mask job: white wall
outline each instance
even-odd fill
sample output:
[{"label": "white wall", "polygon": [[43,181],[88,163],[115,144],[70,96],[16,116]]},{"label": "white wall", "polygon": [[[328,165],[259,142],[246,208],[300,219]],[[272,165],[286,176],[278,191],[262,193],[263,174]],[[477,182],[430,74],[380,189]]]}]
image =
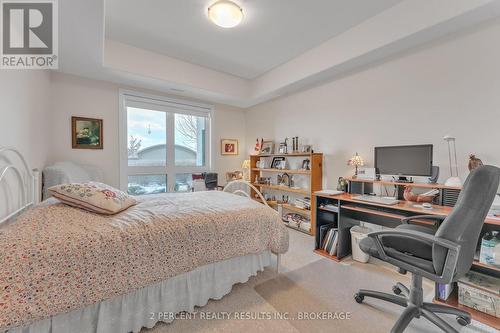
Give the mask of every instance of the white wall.
[{"label": "white wall", "polygon": [[270,138],[277,141],[287,137],[297,136],[314,146],[314,150],[325,153],[324,174],[324,184],[330,188],[336,187],[337,177],[353,175],[353,168],[346,166],[346,161],[357,151],[363,156],[369,165],[373,166],[373,150],[374,146],[433,143],[434,147],[434,164],[441,166],[441,181],[449,176],[447,146],[442,139],[445,134],[456,135],[461,177],[466,176],[468,155],[473,152],[486,163],[500,165],[500,42],[500,22],[497,21],[461,36],[457,36],[425,48],[323,85],[250,108],[246,113],[246,133],[247,151],[251,152],[256,137]]},{"label": "white wall", "polygon": [[[98,166],[104,171],[105,182],[115,186],[119,186],[119,157],[118,118],[119,112],[118,101],[120,88],[134,89],[105,82],[92,80],[70,75],[52,72],[51,81],[51,141],[49,153],[49,163],[66,160]],[[240,109],[223,105],[216,105],[213,124],[214,154],[214,170],[219,173],[220,184],[225,182],[225,172],[239,170],[244,159],[245,135],[244,112]],[[83,116],[103,119],[104,129],[104,150],[76,150],[71,148],[71,116]],[[220,138],[232,138],[240,140],[241,152],[239,156],[224,157],[220,155]],[[145,91],[154,94],[162,94],[158,92]]]},{"label": "white wall", "polygon": [[26,158],[32,168],[40,168],[44,166],[46,161],[47,156],[49,139],[48,120],[48,107],[50,83],[50,73],[47,71],[35,70],[0,70],[0,146],[10,146],[18,149]]},{"label": "white wall", "polygon": [[[31,70],[0,70],[0,147],[13,147],[20,151],[26,159],[31,168],[42,168],[45,164],[49,148],[48,107],[50,83],[50,75],[49,71]],[[8,173],[5,179],[0,185],[0,219],[19,208],[21,195],[19,184],[12,174]],[[21,167],[21,163],[13,157],[8,161]],[[0,159],[0,170],[7,162]]]}]

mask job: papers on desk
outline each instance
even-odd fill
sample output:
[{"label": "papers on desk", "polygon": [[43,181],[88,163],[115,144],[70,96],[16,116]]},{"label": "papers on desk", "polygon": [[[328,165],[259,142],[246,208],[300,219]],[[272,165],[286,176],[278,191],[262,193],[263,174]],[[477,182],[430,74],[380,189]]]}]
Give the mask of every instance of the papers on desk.
[{"label": "papers on desk", "polygon": [[500,221],[500,214],[489,214],[488,213],[487,218]]},{"label": "papers on desk", "polygon": [[322,195],[338,195],[344,193],[343,191],[333,190],[332,190],[324,189],[326,190],[316,191],[315,194]]}]

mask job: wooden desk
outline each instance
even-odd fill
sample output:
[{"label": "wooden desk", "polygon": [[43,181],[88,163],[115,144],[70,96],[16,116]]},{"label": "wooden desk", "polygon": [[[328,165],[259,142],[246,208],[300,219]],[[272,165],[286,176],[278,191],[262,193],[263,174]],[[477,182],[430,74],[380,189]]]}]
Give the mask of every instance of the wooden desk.
[{"label": "wooden desk", "polygon": [[[384,208],[384,210],[391,211],[396,211],[407,212],[403,216],[426,215],[443,215],[447,216],[453,209],[452,207],[433,205],[433,209],[425,209],[418,203],[401,200],[398,204],[392,205],[386,205],[368,202],[355,199],[360,194],[353,194],[346,193],[338,195],[324,195],[314,194],[315,197],[324,198],[340,202],[342,203],[342,207],[346,208],[348,202],[367,206]],[[485,224],[496,225],[500,225],[500,220],[491,218],[485,218]]]},{"label": "wooden desk", "polygon": [[[315,242],[315,253],[316,253],[333,260],[338,261],[351,254],[351,241],[350,228],[361,223],[360,221],[366,222],[393,228],[401,224],[401,219],[407,217],[419,215],[443,215],[447,216],[453,209],[452,207],[433,205],[433,209],[426,209],[413,202],[401,201],[395,205],[385,205],[357,200],[355,197],[360,194],[352,194],[347,193],[333,196],[327,195],[315,194],[312,208],[316,213],[316,227],[319,232],[322,225],[333,223],[338,230],[337,256],[331,256],[320,248],[320,232],[316,233]],[[499,329],[500,323],[499,319],[477,311],[467,308],[467,311],[471,312],[474,319]],[[474,261],[472,269],[488,275],[500,277],[500,269],[496,267],[479,263],[478,261]],[[500,221],[495,219],[486,218],[482,234],[488,230],[500,230]],[[459,307],[455,293],[445,303],[451,306]],[[320,206],[322,205],[331,204],[337,207],[338,212],[325,209]],[[421,219],[415,222],[422,224],[434,225],[434,221]]]}]

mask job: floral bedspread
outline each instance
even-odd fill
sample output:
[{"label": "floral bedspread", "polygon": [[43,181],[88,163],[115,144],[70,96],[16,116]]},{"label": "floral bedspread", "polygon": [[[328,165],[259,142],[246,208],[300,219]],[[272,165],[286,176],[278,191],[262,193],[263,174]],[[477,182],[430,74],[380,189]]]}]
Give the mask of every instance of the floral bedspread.
[{"label": "floral bedspread", "polygon": [[190,271],[199,266],[239,256],[270,250],[275,253],[285,253],[288,249],[288,232],[275,211],[250,199],[226,193],[213,191],[181,194],[168,194],[138,197],[138,204],[119,214],[112,216],[99,215],[61,204],[55,199],[51,199],[25,213],[15,222],[0,229],[0,328],[23,326],[38,320],[86,306],[154,284],[176,275]]}]

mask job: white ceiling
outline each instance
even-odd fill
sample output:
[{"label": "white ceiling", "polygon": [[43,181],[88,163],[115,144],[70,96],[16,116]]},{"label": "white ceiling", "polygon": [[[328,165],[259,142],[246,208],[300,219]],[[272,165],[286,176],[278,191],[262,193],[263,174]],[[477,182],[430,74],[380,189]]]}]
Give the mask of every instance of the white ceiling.
[{"label": "white ceiling", "polygon": [[[244,24],[236,30],[219,30],[202,16],[197,20],[181,16],[188,11],[187,6],[194,9],[190,13],[198,12],[200,6],[208,6],[207,0],[147,0],[135,1],[145,6],[136,9],[137,17],[145,17],[144,11],[150,12],[151,17],[162,16],[162,20],[179,21],[188,20],[201,37],[190,49],[204,49],[187,54],[203,60],[215,58],[216,65],[227,66],[229,62],[216,57],[210,58],[204,47],[207,38],[218,36],[228,40],[232,33],[237,34],[248,29],[252,22],[266,22],[265,28],[260,28],[260,39],[251,39],[248,31],[235,40],[236,44],[227,50],[209,49],[224,58],[229,52],[238,53],[248,44],[266,43],[264,49],[248,49],[240,56],[230,55],[231,65],[238,69],[255,62],[262,66],[262,62],[278,53],[289,61],[276,61],[279,65],[253,79],[246,79],[200,65],[194,64],[181,55],[177,58],[105,38],[105,2],[111,5],[118,0],[67,0],[59,2],[59,71],[98,80],[113,82],[123,87],[152,90],[207,102],[226,104],[245,108],[328,81],[339,78],[430,42],[454,33],[465,32],[483,22],[500,17],[500,0],[404,0],[323,42],[308,49],[309,39],[317,37],[328,24],[342,21],[347,15],[338,15],[326,20],[326,11],[336,0],[246,0],[244,6],[247,10],[247,17]],[[277,25],[263,9],[271,3],[283,3],[283,17],[301,17],[306,11],[308,19],[299,19],[295,23],[307,31],[303,33],[291,25],[285,31],[288,48],[299,43],[303,52],[296,56],[282,53],[281,36],[269,36],[268,30],[276,34]],[[139,20],[130,15],[130,25],[139,26],[141,31],[148,30],[148,26],[157,24],[152,20]],[[195,33],[177,30],[169,33],[177,41],[192,39]],[[299,11],[301,4],[321,4],[321,10],[314,14],[322,19],[311,19],[312,9]],[[350,5],[356,2],[362,11],[376,0],[342,0]],[[169,10],[159,11],[162,3],[170,3]],[[135,33],[127,32],[125,27],[121,33],[125,36],[132,35],[139,40]],[[310,26],[316,27],[316,34],[309,30]],[[121,3],[130,4],[131,0],[120,0]],[[230,45],[218,40],[216,45]],[[203,25],[207,31],[200,30],[199,25]],[[157,13],[176,13],[158,16]],[[190,45],[186,42],[176,42],[181,45]],[[293,41],[297,35],[300,43]],[[290,30],[294,31],[293,35],[287,34]],[[216,42],[210,40],[208,46]]]},{"label": "white ceiling", "polygon": [[105,0],[105,28],[106,38],[192,63],[247,79],[253,79],[342,33],[396,4],[402,0],[233,0],[242,6],[245,16],[242,25],[232,29],[223,29],[210,22],[206,16],[206,8],[216,0]]}]

